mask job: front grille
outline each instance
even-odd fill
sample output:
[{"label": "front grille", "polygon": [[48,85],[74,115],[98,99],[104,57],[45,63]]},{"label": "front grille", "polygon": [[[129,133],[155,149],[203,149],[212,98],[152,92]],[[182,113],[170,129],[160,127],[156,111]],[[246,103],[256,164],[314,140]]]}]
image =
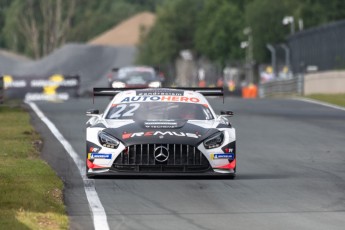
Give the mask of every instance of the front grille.
[{"label": "front grille", "polygon": [[[187,145],[177,144],[144,144],[140,145],[135,145],[129,146],[123,151],[119,155],[114,162],[113,169],[117,171],[151,172],[203,172],[210,169],[210,165],[206,157],[195,147]],[[166,153],[168,150],[169,155],[165,161],[166,157],[156,158],[162,148],[164,155],[168,155]]]}]

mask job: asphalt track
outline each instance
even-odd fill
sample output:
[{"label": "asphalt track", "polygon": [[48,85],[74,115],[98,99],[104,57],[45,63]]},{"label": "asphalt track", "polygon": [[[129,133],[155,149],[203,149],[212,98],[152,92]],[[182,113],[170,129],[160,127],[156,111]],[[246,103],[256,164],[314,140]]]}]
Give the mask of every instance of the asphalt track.
[{"label": "asphalt track", "polygon": [[[238,177],[234,180],[212,179],[107,179],[95,180],[95,187],[106,212],[110,229],[266,229],[338,229],[345,230],[345,112],[340,110],[301,101],[280,99],[248,100],[236,98],[226,98],[224,105],[220,99],[209,100],[218,113],[221,109],[234,111],[235,115],[231,120],[237,131],[238,163]],[[71,222],[70,229],[93,229],[93,224],[81,177],[76,167],[61,145],[36,115],[32,113],[32,121],[44,139],[43,156],[62,178],[65,184],[64,196]],[[85,155],[85,111],[90,108],[103,109],[108,102],[108,98],[97,99],[92,105],[92,98],[80,98],[61,103],[37,102],[38,106],[55,125],[83,159]]]},{"label": "asphalt track", "polygon": [[0,51],[0,73],[1,75],[5,74],[15,76],[34,76],[47,77],[54,74],[73,75],[80,75],[80,95],[89,92],[94,87],[103,87],[108,85],[106,74],[114,67],[120,67],[129,65],[133,63],[135,58],[136,48],[131,46],[125,46],[117,47],[80,44],[71,44],[67,44],[56,50],[44,58],[37,60],[22,60],[14,57],[3,55]]}]

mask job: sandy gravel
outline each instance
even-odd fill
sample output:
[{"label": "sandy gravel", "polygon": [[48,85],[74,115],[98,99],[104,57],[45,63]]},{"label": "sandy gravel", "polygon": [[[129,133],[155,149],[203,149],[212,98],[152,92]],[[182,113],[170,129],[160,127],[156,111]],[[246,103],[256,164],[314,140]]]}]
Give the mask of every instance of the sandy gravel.
[{"label": "sandy gravel", "polygon": [[137,45],[140,40],[140,31],[144,28],[145,30],[151,28],[155,21],[156,16],[152,13],[148,12],[144,12],[136,15],[122,22],[111,29],[90,40],[88,44],[99,45],[111,45],[115,46],[128,45]]}]

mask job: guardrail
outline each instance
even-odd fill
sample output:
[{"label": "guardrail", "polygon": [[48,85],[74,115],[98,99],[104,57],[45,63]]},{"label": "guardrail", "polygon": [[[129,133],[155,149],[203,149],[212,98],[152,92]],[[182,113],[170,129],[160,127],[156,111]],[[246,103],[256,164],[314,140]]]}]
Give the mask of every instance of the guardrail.
[{"label": "guardrail", "polygon": [[303,95],[303,91],[304,85],[303,75],[299,75],[291,79],[274,80],[269,82],[263,83],[259,85],[259,96],[260,98],[271,97],[275,97],[293,95]]}]

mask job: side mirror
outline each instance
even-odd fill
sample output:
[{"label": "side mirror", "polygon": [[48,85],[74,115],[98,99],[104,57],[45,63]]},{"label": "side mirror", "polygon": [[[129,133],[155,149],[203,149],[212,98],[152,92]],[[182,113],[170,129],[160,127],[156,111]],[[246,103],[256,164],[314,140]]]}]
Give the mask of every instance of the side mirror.
[{"label": "side mirror", "polygon": [[112,69],[113,72],[118,72],[119,68],[117,67],[113,68]]},{"label": "side mirror", "polygon": [[95,109],[91,109],[87,111],[86,114],[88,116],[98,116],[99,114],[99,110]]},{"label": "side mirror", "polygon": [[229,116],[233,116],[234,115],[233,111],[221,111],[221,115]]}]

